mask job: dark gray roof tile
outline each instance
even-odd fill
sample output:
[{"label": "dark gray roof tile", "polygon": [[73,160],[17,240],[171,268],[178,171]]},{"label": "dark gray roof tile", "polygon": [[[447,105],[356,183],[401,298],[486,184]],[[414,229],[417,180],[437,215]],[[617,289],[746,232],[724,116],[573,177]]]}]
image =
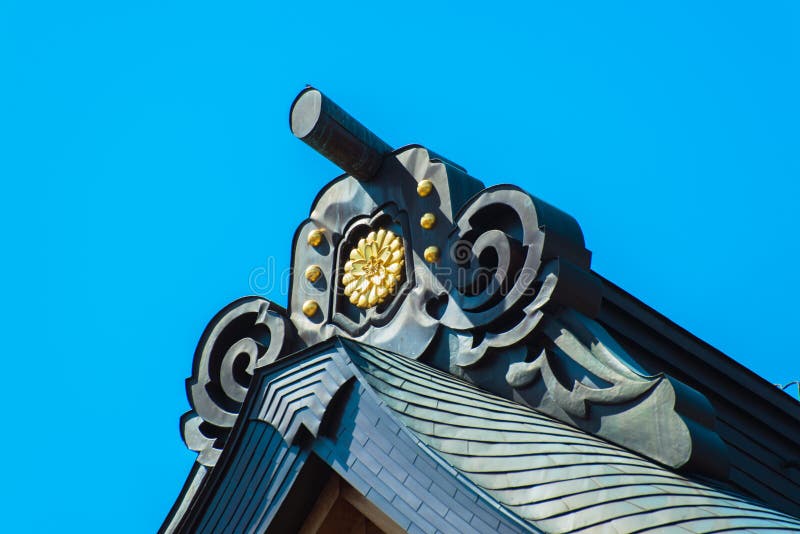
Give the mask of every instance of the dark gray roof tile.
[{"label": "dark gray roof tile", "polygon": [[[358,347],[359,358],[354,358],[365,379],[395,416],[444,462],[435,467],[442,477],[432,477],[431,495],[444,491],[438,484],[449,475],[463,476],[497,500],[503,507],[547,532],[593,531],[610,532],[631,532],[641,528],[698,531],[726,529],[800,528],[800,520],[779,513],[751,500],[669,470],[634,453],[512,402],[494,396],[415,361],[372,348]],[[468,502],[456,500],[467,511],[478,506],[469,497]],[[436,529],[447,531],[444,525],[430,516]],[[468,522],[451,503],[450,512]],[[433,514],[434,510],[423,503],[421,508]]]}]

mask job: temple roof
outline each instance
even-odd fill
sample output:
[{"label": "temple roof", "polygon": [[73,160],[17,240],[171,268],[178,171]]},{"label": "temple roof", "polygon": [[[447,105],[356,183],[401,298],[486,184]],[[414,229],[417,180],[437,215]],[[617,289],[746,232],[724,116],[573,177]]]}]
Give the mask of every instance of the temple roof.
[{"label": "temple roof", "polygon": [[387,532],[536,532],[540,531],[497,503],[490,495],[455,470],[404,425],[374,391],[355,362],[362,362],[362,348],[333,339],[260,369],[255,376],[253,387],[221,456],[213,469],[197,466],[163,526],[162,532],[293,532],[301,529],[310,509],[331,476],[339,477],[373,508],[371,517]]},{"label": "temple roof", "polygon": [[[256,385],[213,476],[204,479],[179,517],[177,508],[172,518],[174,530],[204,532],[271,530],[270,525],[301,525],[309,502],[315,498],[323,481],[332,471],[381,510],[401,530],[427,532],[497,532],[502,524],[508,531],[577,532],[599,528],[614,532],[657,531],[666,527],[689,532],[736,529],[744,531],[766,529],[800,532],[800,520],[715,484],[678,474],[641,456],[403,356],[338,338],[258,370]],[[306,489],[304,498],[291,494],[295,486]]]},{"label": "temple roof", "polygon": [[388,532],[569,532],[599,528],[622,533],[665,528],[690,532],[753,529],[800,530],[800,404],[593,271],[580,226],[573,217],[512,184],[486,187],[460,166],[416,144],[394,150],[314,88],[307,88],[295,99],[290,121],[294,134],[347,171],[322,188],[294,236],[288,309],[260,297],[244,297],[224,307],[208,324],[197,347],[187,389],[191,410],[181,418],[181,435],[198,459],[162,530],[166,532],[317,531],[344,525],[341,517],[358,510],[360,525]]}]

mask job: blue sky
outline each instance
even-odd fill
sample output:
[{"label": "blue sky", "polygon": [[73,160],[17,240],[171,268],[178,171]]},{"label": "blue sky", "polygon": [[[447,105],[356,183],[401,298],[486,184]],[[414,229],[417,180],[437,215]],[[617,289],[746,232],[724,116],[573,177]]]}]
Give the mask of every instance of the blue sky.
[{"label": "blue sky", "polygon": [[[3,385],[5,464],[0,500],[6,531],[154,532],[176,497],[194,459],[179,439],[178,418],[188,407],[182,382],[189,374],[194,346],[208,320],[227,302],[251,292],[251,274],[266,266],[288,268],[291,236],[320,188],[339,172],[289,133],[288,111],[292,98],[307,83],[317,86],[391,144],[421,143],[458,162],[487,184],[513,182],[575,216],[583,227],[595,270],[774,383],[800,379],[796,338],[800,297],[797,205],[800,191],[800,8],[795,2],[633,2],[407,3],[131,2],[6,2],[0,5],[0,225],[4,254],[0,273]],[[285,305],[278,285],[265,296]]]}]

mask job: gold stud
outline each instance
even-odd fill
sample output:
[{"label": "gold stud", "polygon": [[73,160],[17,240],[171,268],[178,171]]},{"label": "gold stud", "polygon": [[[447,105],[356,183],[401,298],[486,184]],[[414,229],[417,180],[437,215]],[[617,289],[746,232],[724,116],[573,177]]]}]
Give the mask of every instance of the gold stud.
[{"label": "gold stud", "polygon": [[307,243],[313,247],[318,247],[321,243],[323,238],[323,234],[321,230],[315,229],[308,233],[307,239]]},{"label": "gold stud", "polygon": [[319,279],[322,274],[321,268],[317,265],[310,265],[305,271],[305,275],[306,279],[312,283],[314,283]]},{"label": "gold stud", "polygon": [[439,261],[440,257],[440,252],[438,247],[434,246],[428,246],[424,251],[423,255],[425,260],[430,263],[435,263]]},{"label": "gold stud", "polygon": [[303,303],[302,308],[303,313],[308,317],[314,316],[317,312],[319,308],[318,303],[314,300],[308,300]]},{"label": "gold stud", "polygon": [[424,229],[429,230],[435,225],[436,219],[435,215],[432,213],[425,213],[420,220],[420,226]]},{"label": "gold stud", "polygon": [[427,197],[433,190],[433,184],[429,179],[424,179],[418,183],[417,188],[417,192],[420,197]]}]

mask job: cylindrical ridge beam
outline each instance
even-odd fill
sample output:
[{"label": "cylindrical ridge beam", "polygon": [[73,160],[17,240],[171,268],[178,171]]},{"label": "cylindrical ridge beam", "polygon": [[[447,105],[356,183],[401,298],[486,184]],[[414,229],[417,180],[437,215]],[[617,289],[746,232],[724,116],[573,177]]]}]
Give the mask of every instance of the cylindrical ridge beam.
[{"label": "cylindrical ridge beam", "polygon": [[294,135],[299,138],[349,174],[362,181],[369,180],[376,174],[386,154],[392,151],[391,147],[314,87],[307,87],[295,98],[290,111],[290,126]]}]

